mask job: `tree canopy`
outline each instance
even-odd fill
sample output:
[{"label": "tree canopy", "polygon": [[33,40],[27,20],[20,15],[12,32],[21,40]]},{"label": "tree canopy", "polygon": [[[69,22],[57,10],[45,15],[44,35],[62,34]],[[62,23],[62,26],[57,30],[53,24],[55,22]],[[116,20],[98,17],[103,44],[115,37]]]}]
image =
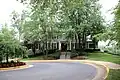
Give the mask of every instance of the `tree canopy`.
[{"label": "tree canopy", "polygon": [[114,13],[115,15],[114,25],[115,35],[116,33],[115,39],[118,43],[119,47],[120,45],[120,35],[119,37],[120,33],[120,0],[116,8],[115,9]]},{"label": "tree canopy", "polygon": [[[29,20],[25,20],[24,26],[23,30],[24,32],[23,36],[25,40],[29,40],[36,41],[34,40],[47,41],[51,41],[59,37],[59,38],[65,34],[64,36],[68,39],[71,40],[75,39],[76,42],[79,43],[79,48],[84,48],[86,41],[86,37],[89,35],[91,35],[91,40],[92,38],[94,42],[98,41],[93,36],[95,35],[103,32],[105,28],[104,24],[103,26],[104,20],[101,15],[100,8],[101,7],[99,3],[97,2],[100,0],[31,0],[27,3],[29,6],[29,8],[31,11],[27,17]],[[26,0],[22,0],[19,2],[23,3],[27,2]]]},{"label": "tree canopy", "polygon": [[25,46],[24,48],[22,45],[21,46],[19,41],[16,37],[16,34],[14,30],[13,29],[9,30],[7,27],[7,25],[3,26],[2,30],[0,32],[0,61],[1,61],[6,58],[7,63],[9,58],[14,58],[22,56],[23,57],[26,52]]}]

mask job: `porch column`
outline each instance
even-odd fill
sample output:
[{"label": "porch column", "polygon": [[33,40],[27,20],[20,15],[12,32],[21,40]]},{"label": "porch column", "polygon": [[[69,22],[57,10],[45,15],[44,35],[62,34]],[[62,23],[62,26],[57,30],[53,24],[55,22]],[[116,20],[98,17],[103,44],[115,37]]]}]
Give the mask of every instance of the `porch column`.
[{"label": "porch column", "polygon": [[61,50],[61,42],[59,40],[59,50]]}]

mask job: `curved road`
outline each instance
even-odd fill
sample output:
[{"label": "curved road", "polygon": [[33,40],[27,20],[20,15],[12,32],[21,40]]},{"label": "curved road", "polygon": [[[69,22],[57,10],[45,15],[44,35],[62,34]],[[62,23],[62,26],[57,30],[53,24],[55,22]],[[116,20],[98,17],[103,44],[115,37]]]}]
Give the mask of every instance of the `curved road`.
[{"label": "curved road", "polygon": [[48,63],[28,63],[34,65],[33,67],[25,69],[19,70],[6,71],[2,72],[1,70],[0,75],[0,80],[92,80],[95,76],[97,72],[96,68],[95,68],[92,66],[86,64],[82,64],[78,62],[73,62],[75,63],[71,62],[67,63],[61,62],[52,62]]}]

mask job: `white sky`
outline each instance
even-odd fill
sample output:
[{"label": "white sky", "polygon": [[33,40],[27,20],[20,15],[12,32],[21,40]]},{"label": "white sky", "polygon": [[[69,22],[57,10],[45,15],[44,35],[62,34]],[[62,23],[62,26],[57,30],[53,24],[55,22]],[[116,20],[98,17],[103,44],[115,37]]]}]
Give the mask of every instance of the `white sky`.
[{"label": "white sky", "polygon": [[21,12],[23,8],[22,4],[21,4],[15,0],[0,0],[0,24],[4,24],[6,22],[7,23],[8,22],[10,18],[9,17],[13,10],[16,10],[17,12]]},{"label": "white sky", "polygon": [[117,4],[119,0],[101,0],[99,1],[102,6],[101,10],[102,14],[105,18],[106,21],[108,22],[113,20],[114,16],[114,14],[110,14],[114,11],[113,10]]},{"label": "white sky", "polygon": [[[15,0],[0,0],[0,12],[1,10],[0,15],[0,24],[4,24],[5,22],[9,22],[9,16],[13,10],[15,10],[19,12],[23,9],[23,8],[22,4],[21,4]],[[100,4],[102,4],[103,8],[102,6],[101,12],[102,10],[102,15],[105,16],[106,19],[104,20],[108,21],[112,21],[113,17],[114,16],[110,13],[113,11],[107,11],[113,8],[114,6],[115,8],[116,3],[117,5],[118,0],[100,0]]]}]

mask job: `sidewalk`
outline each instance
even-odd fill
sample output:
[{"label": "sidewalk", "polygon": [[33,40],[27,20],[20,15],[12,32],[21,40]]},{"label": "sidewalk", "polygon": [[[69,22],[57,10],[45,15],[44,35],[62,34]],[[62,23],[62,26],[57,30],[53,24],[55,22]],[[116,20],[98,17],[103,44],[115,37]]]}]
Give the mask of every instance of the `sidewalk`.
[{"label": "sidewalk", "polygon": [[[61,52],[60,59],[70,59],[70,53],[68,52]],[[65,54],[67,54],[66,56],[65,58]]]}]

